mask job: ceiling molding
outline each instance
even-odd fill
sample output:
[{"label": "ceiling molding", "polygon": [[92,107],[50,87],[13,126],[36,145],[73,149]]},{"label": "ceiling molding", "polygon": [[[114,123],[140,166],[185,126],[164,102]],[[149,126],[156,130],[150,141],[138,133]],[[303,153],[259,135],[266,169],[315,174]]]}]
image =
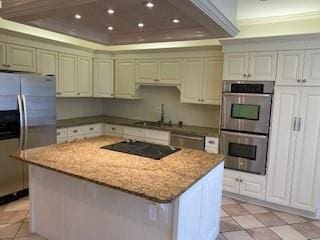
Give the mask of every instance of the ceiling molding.
[{"label": "ceiling molding", "polygon": [[320,20],[320,11],[316,11],[316,12],[305,13],[301,14],[297,14],[281,16],[268,17],[264,18],[256,18],[240,20],[237,21],[237,26],[255,25],[262,24],[277,23],[282,22],[293,21],[304,20],[315,19],[319,18]]}]

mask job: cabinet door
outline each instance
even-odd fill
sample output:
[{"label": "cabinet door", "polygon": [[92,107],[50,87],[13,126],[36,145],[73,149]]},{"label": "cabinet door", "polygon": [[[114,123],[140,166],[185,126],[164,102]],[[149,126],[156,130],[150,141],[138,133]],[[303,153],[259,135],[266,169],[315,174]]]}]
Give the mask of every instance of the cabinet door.
[{"label": "cabinet door", "polygon": [[249,59],[249,53],[228,53],[224,55],[224,65],[223,76],[223,80],[247,80],[248,69]]},{"label": "cabinet door", "polygon": [[183,63],[183,76],[181,94],[181,102],[190,103],[201,103],[202,97],[203,86],[204,70],[204,59],[202,58],[191,58],[189,59],[185,59]]},{"label": "cabinet door", "polygon": [[7,63],[6,58],[6,45],[5,43],[1,43],[0,41],[0,68],[1,70],[5,70],[7,69],[6,64]]},{"label": "cabinet door", "polygon": [[315,212],[320,203],[320,109],[320,87],[316,88],[303,88],[302,92],[300,112],[301,119],[300,130],[297,134],[296,155],[294,169],[291,202],[292,207],[308,211]]},{"label": "cabinet door", "polygon": [[223,63],[222,59],[218,58],[207,58],[205,61],[204,79],[203,90],[203,97],[204,103],[209,104],[214,104],[219,105],[221,101],[222,89],[222,81],[223,67]]},{"label": "cabinet door", "polygon": [[246,196],[251,197],[262,200],[265,200],[266,196],[266,177],[253,174],[241,173],[240,182],[240,189],[239,193]]},{"label": "cabinet door", "polygon": [[95,60],[94,65],[94,96],[96,97],[109,98],[114,96],[114,84],[113,61],[111,60]]},{"label": "cabinet door", "polygon": [[276,76],[277,56],[277,52],[275,51],[272,51],[268,52],[250,52],[249,69],[248,80],[263,81],[275,81]]},{"label": "cabinet door", "polygon": [[162,60],[158,60],[158,79],[160,83],[173,84],[180,84],[181,82],[182,67],[182,63],[181,59],[160,59]]},{"label": "cabinet door", "polygon": [[305,53],[305,62],[304,69],[303,80],[306,82],[302,84],[305,86],[320,86],[320,49],[316,49],[318,50],[307,50]]},{"label": "cabinet door", "polygon": [[76,96],[76,92],[77,72],[77,56],[66,54],[59,54],[59,83],[60,91],[62,96],[69,97]]},{"label": "cabinet door", "polygon": [[135,60],[117,60],[115,63],[115,97],[120,98],[134,99],[135,97]]},{"label": "cabinet door", "polygon": [[136,63],[136,82],[139,83],[155,83],[159,81],[159,80],[157,77],[157,61],[155,60],[137,60]]},{"label": "cabinet door", "polygon": [[93,95],[93,77],[92,64],[92,60],[91,58],[83,57],[78,57],[78,70],[77,89],[77,96],[86,97],[94,96]]},{"label": "cabinet door", "polygon": [[16,45],[8,44],[7,45],[7,59],[8,69],[10,70],[19,71],[32,72],[36,72],[36,49],[34,48],[25,47]]},{"label": "cabinet door", "polygon": [[58,75],[58,62],[59,62],[58,58],[58,54],[59,53],[50,51],[38,49],[37,52],[37,72],[44,75],[55,75],[56,77],[56,85],[57,95],[61,94],[60,93],[60,89]]},{"label": "cabinet door", "polygon": [[267,201],[283,205],[289,206],[290,202],[291,191],[294,159],[295,154],[296,132],[294,129],[295,124],[295,120],[299,113],[300,89],[293,87],[276,87],[274,97],[272,118],[271,127],[271,134],[269,142],[269,152],[267,172],[267,193],[266,197]]},{"label": "cabinet door", "polygon": [[302,79],[303,69],[304,55],[304,51],[280,51],[278,55],[278,64],[277,68],[276,85],[288,85],[286,86],[294,85],[298,86],[301,85]]},{"label": "cabinet door", "polygon": [[238,171],[236,171],[225,169],[224,171],[223,188],[224,191],[235,193],[239,193],[240,185],[240,174],[242,174]]}]

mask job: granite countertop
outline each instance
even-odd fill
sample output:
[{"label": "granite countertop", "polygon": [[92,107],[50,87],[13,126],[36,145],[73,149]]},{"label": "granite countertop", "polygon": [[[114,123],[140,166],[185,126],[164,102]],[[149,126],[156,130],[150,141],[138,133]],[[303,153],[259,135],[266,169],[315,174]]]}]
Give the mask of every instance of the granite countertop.
[{"label": "granite countertop", "polygon": [[70,119],[62,120],[58,120],[57,124],[58,128],[63,128],[82,125],[100,123],[107,123],[111,124],[129,126],[134,127],[151,129],[169,131],[173,133],[178,133],[189,134],[193,135],[202,136],[219,137],[219,128],[200,127],[196,126],[184,125],[180,127],[176,124],[172,124],[172,126],[166,127],[145,126],[133,124],[137,122],[142,122],[145,120],[136,120],[124,118],[108,116],[96,116],[94,117],[86,117]]},{"label": "granite countertop", "polygon": [[167,203],[171,202],[192,186],[196,182],[222,162],[224,158],[222,155],[212,154],[202,151],[187,149],[183,149],[162,159],[157,161],[142,157],[101,149],[101,147],[107,145],[122,141],[124,139],[117,137],[103,136],[90,139],[77,141],[77,142],[42,147],[21,151],[12,155],[14,157],[23,161],[63,173],[105,186],[145,198],[158,203]]}]

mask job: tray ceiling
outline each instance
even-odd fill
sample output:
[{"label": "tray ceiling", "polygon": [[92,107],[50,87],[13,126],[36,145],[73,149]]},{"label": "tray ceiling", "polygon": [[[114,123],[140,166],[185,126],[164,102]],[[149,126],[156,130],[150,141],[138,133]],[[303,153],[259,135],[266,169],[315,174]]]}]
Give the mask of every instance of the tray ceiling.
[{"label": "tray ceiling", "polygon": [[[0,11],[0,15],[6,19],[30,25],[92,41],[108,45],[119,44],[137,43],[166,41],[189,40],[213,38],[221,36],[221,30],[216,32],[208,29],[188,15],[166,0],[152,0],[154,7],[150,9],[146,7],[144,0],[43,0],[3,0],[3,7]],[[111,15],[106,12],[111,8],[116,12]],[[173,18],[178,18],[181,23],[172,23]],[[76,14],[82,15],[80,20],[75,18]],[[140,22],[144,24],[143,28],[137,27]],[[108,30],[109,25],[113,27],[113,31]]]}]

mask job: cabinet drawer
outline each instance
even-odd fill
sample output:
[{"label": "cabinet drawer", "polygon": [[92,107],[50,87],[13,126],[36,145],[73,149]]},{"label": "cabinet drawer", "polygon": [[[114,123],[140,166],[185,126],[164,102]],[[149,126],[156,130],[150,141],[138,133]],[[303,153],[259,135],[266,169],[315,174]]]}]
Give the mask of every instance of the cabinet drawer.
[{"label": "cabinet drawer", "polygon": [[68,136],[68,129],[66,128],[60,128],[62,129],[57,129],[57,139],[62,138],[67,138]]},{"label": "cabinet drawer", "polygon": [[101,136],[101,133],[97,132],[98,133],[92,133],[84,134],[84,137],[83,135],[84,139],[87,139]]},{"label": "cabinet drawer", "polygon": [[105,133],[113,136],[123,136],[124,134],[124,126],[115,125],[107,124],[105,126]]},{"label": "cabinet drawer", "polygon": [[128,136],[138,137],[143,138],[145,134],[145,130],[141,128],[136,128],[126,127],[124,133],[125,131],[125,135]]},{"label": "cabinet drawer", "polygon": [[219,140],[218,138],[210,137],[206,137],[205,140],[205,149],[207,152],[214,153],[218,153],[219,145]]},{"label": "cabinet drawer", "polygon": [[90,125],[86,125],[82,127],[83,129],[83,134],[85,135],[90,134],[94,134],[92,133],[98,134],[98,133],[102,134],[103,130],[102,132],[102,124],[92,124]]},{"label": "cabinet drawer", "polygon": [[68,138],[68,142],[72,142],[84,139],[85,138],[81,135],[77,135],[79,136],[69,136]]},{"label": "cabinet drawer", "polygon": [[68,128],[68,137],[78,136],[82,136],[83,134],[83,130],[81,126],[77,127],[74,127]]},{"label": "cabinet drawer", "polygon": [[164,131],[150,130],[145,130],[145,138],[149,139],[153,139],[158,140],[162,142],[167,142],[168,145],[169,142],[169,136],[170,136],[169,132]]},{"label": "cabinet drawer", "polygon": [[59,144],[68,143],[68,138],[57,138],[57,144]]}]

